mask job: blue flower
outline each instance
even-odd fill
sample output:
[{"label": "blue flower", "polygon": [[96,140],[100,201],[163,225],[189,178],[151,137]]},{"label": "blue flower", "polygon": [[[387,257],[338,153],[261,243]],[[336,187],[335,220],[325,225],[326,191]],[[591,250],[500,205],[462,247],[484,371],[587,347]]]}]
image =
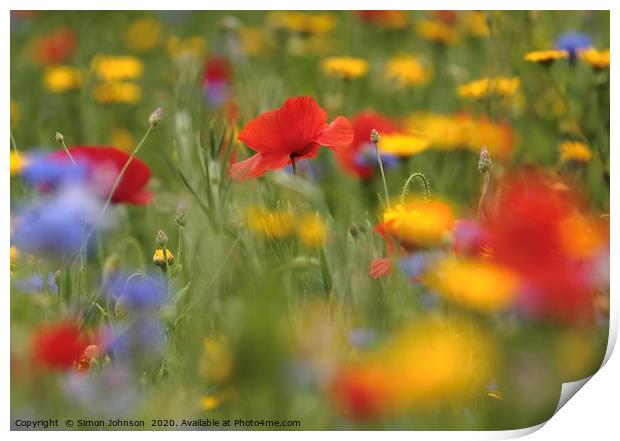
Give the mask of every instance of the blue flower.
[{"label": "blue flower", "polygon": [[[366,166],[379,167],[379,163],[375,149],[371,143],[366,143],[359,151],[355,157],[355,162],[357,165],[362,167]],[[398,157],[387,153],[380,153],[382,163],[384,168],[388,169],[396,167],[399,163]]]},{"label": "blue flower", "polygon": [[[36,274],[28,278],[14,281],[14,287],[16,291],[31,293],[36,293],[44,291],[46,287],[45,280],[40,274]],[[47,278],[47,286],[49,287],[50,291],[55,293],[58,289],[54,280],[54,274],[50,272]]]},{"label": "blue flower", "polygon": [[12,238],[12,243],[19,249],[27,253],[66,257],[77,253],[84,242],[88,233],[101,210],[101,203],[97,197],[78,186],[73,188],[65,188],[61,191],[35,201],[29,206],[19,211],[13,223],[14,227]]},{"label": "blue flower", "polygon": [[108,330],[105,340],[104,350],[109,353],[113,359],[135,358],[141,356],[156,357],[162,352],[165,341],[165,331],[163,325],[154,317],[146,315],[137,317],[135,321],[120,329]]},{"label": "blue flower", "polygon": [[204,89],[204,94],[206,103],[208,108],[215,109],[222,107],[227,102],[229,98],[231,93],[229,84],[225,81],[211,81],[209,82],[205,82]]},{"label": "blue flower", "polygon": [[77,184],[85,181],[88,175],[88,168],[83,164],[74,164],[70,161],[59,161],[51,159],[49,155],[41,154],[30,157],[27,164],[21,172],[21,176],[24,181],[30,184],[41,187],[45,190],[53,189],[64,185]]},{"label": "blue flower", "polygon": [[106,291],[108,296],[115,301],[122,299],[125,305],[132,310],[150,310],[157,309],[162,306],[166,299],[166,291],[165,284],[161,277],[136,273],[128,276],[124,274],[118,274],[114,276],[107,282]]},{"label": "blue flower", "polygon": [[349,343],[356,347],[361,349],[366,348],[372,346],[376,343],[377,337],[375,331],[371,329],[363,328],[359,328],[349,331],[347,336]]},{"label": "blue flower", "polygon": [[421,275],[427,267],[429,263],[429,253],[425,252],[416,252],[411,254],[400,260],[399,265],[401,270],[406,274],[409,279],[415,279]]},{"label": "blue flower", "polygon": [[586,34],[574,32],[568,32],[558,37],[556,41],[556,48],[560,50],[566,50],[569,54],[569,59],[572,61],[576,60],[579,51],[588,48],[592,46],[592,40],[590,36]]}]

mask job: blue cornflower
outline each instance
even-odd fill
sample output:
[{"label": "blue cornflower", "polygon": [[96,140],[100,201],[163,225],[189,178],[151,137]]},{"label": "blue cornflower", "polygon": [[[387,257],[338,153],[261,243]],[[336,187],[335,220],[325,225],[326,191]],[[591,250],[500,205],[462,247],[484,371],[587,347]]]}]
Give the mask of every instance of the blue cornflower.
[{"label": "blue cornflower", "polygon": [[587,49],[592,46],[592,40],[590,36],[586,34],[575,32],[568,32],[558,37],[555,45],[558,50],[566,50],[569,54],[569,60],[574,62],[577,58],[579,50]]},{"label": "blue cornflower", "polygon": [[[366,143],[358,152],[355,158],[355,164],[361,167],[367,166],[378,167],[379,164],[375,148],[372,143]],[[380,152],[383,168],[388,169],[396,167],[399,163],[398,157],[388,153]]]},{"label": "blue cornflower", "polygon": [[85,181],[88,176],[88,168],[83,164],[74,164],[70,161],[59,161],[51,159],[49,155],[42,154],[38,154],[29,158],[27,163],[21,172],[21,176],[24,181],[35,186],[42,186],[46,190],[56,188],[65,185],[80,183]]},{"label": "blue cornflower", "polygon": [[106,291],[108,296],[115,301],[122,299],[123,305],[132,310],[148,310],[157,309],[162,306],[166,299],[166,290],[164,281],[159,277],[136,273],[128,276],[125,274],[118,274],[114,276],[107,282]]}]

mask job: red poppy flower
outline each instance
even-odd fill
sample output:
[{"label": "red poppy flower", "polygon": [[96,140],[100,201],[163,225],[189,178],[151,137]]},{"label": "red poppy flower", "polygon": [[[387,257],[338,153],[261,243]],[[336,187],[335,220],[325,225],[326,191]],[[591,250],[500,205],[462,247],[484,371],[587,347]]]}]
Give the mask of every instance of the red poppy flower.
[{"label": "red poppy flower", "polygon": [[[107,198],[111,189],[121,170],[129,159],[129,154],[114,147],[98,146],[75,146],[68,149],[71,155],[78,165],[85,165],[89,172],[89,181],[97,187],[102,197]],[[137,205],[144,205],[148,203],[153,195],[145,189],[151,175],[149,167],[139,159],[134,157],[123,176],[111,199],[112,203],[127,203]],[[65,161],[71,161],[64,150],[58,150],[51,155],[54,160]]]},{"label": "red poppy flower", "polygon": [[207,83],[220,82],[229,82],[231,78],[231,69],[229,63],[227,59],[223,57],[213,57],[206,63],[203,80],[203,84]]},{"label": "red poppy flower", "polygon": [[[491,212],[490,221],[487,227],[489,235],[489,251],[494,259],[518,272],[523,279],[524,287],[520,302],[521,306],[528,312],[540,318],[555,319],[566,321],[589,319],[592,311],[592,288],[590,280],[588,262],[582,259],[577,259],[567,252],[563,227],[568,219],[578,211],[578,204],[570,197],[568,192],[559,188],[556,183],[536,172],[530,171],[507,178],[502,187],[502,192],[497,204]],[[577,230],[574,234],[587,234]]]},{"label": "red poppy flower", "polygon": [[398,132],[398,126],[385,117],[373,112],[368,111],[357,114],[352,121],[354,136],[353,142],[349,148],[337,151],[336,156],[344,170],[362,179],[367,179],[373,176],[376,168],[369,164],[365,164],[359,160],[359,156],[370,144],[370,133],[374,128],[381,134],[388,134]]},{"label": "red poppy flower", "polygon": [[327,125],[327,113],[310,97],[298,97],[289,99],[278,109],[263,113],[247,124],[237,138],[258,153],[246,160],[232,165],[229,172],[234,180],[241,180],[262,176],[267,170],[282,168],[296,160],[315,157],[320,146],[326,146],[336,151],[347,148],[353,140],[353,131],[350,123],[346,118],[339,116],[331,123]]},{"label": "red poppy flower", "polygon": [[335,376],[331,386],[332,399],[340,410],[351,418],[359,421],[375,419],[385,413],[388,409],[387,403],[389,396],[384,375],[376,370],[362,367],[352,367],[343,368]]},{"label": "red poppy flower", "polygon": [[66,321],[44,327],[37,332],[33,338],[31,347],[33,360],[38,366],[51,369],[60,370],[65,370],[73,368],[78,360],[82,355],[89,344],[88,340],[79,330],[75,324]]},{"label": "red poppy flower", "polygon": [[53,64],[59,64],[64,62],[73,55],[77,47],[78,38],[76,33],[71,29],[67,27],[62,27],[35,42],[33,49],[33,54],[35,59],[38,63],[46,65]]}]

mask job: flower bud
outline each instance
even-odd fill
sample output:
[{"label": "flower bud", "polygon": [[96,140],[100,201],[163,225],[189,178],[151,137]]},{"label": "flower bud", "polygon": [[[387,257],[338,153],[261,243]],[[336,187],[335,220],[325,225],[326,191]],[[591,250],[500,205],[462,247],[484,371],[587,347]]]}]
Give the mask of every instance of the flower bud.
[{"label": "flower bud", "polygon": [[187,215],[185,206],[181,203],[179,203],[176,209],[176,212],[174,220],[175,224],[180,227],[185,227],[187,223]]},{"label": "flower bud", "polygon": [[492,166],[492,162],[487,148],[483,147],[480,154],[480,158],[478,164],[478,169],[481,173],[485,173],[489,171],[490,170]]},{"label": "flower bud", "polygon": [[156,235],[156,242],[158,246],[163,247],[168,244],[168,237],[164,231],[159,229]]},{"label": "flower bud", "polygon": [[380,135],[378,131],[374,129],[372,129],[370,136],[370,140],[372,143],[377,144],[378,143],[380,139]]},{"label": "flower bud", "polygon": [[148,120],[151,127],[154,127],[158,125],[163,119],[163,110],[161,107],[157,107],[150,115]]},{"label": "flower bud", "polygon": [[55,138],[57,142],[61,143],[64,142],[64,137],[60,132],[56,132],[55,134]]}]

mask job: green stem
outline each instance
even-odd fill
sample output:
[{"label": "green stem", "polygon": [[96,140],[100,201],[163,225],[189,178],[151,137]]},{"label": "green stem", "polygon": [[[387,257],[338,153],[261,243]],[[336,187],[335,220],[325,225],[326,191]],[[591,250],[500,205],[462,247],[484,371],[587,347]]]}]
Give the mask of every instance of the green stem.
[{"label": "green stem", "polygon": [[416,172],[411,174],[405,183],[401,195],[401,203],[403,203],[408,190],[410,184],[414,178],[418,178],[422,183],[424,187],[424,197],[426,201],[430,200],[431,196],[430,184],[428,180],[424,174],[419,172]]},{"label": "green stem", "polygon": [[378,143],[373,143],[375,147],[378,161],[380,169],[382,180],[388,208],[391,208],[388,189],[383,165],[379,149]]},{"label": "green stem", "polygon": [[111,202],[113,196],[130,164],[138,153],[154,127],[154,126],[150,124],[144,135],[125,163],[114,182],[107,198],[93,225],[86,236],[80,248],[80,254],[82,254],[90,238],[98,226]]},{"label": "green stem", "polygon": [[15,154],[18,154],[18,150],[17,146],[12,130],[10,130],[10,136],[12,147],[13,149]]},{"label": "green stem", "polygon": [[64,141],[64,139],[60,139],[60,142],[67,155],[71,161],[74,166],[77,165],[76,162],[73,157],[69,150]]}]

